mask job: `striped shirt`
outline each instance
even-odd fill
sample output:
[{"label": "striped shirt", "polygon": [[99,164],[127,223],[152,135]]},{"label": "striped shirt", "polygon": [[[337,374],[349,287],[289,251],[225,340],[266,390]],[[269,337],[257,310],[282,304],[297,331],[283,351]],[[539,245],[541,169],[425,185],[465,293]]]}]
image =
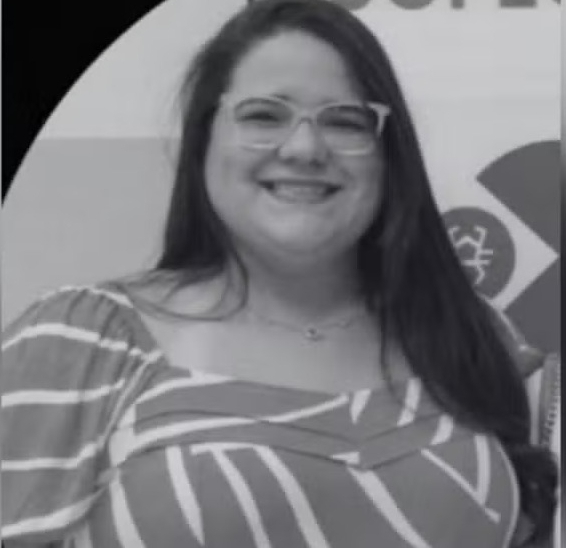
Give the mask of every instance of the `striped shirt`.
[{"label": "striped shirt", "polygon": [[435,406],[416,377],[396,384],[393,392],[383,389],[330,393],[267,385],[170,365],[126,296],[110,285],[64,288],[36,302],[5,332],[2,368],[2,537],[63,548],[175,548],[179,547],[354,548],[507,548],[518,520],[519,502],[516,476],[498,440],[461,426]]}]

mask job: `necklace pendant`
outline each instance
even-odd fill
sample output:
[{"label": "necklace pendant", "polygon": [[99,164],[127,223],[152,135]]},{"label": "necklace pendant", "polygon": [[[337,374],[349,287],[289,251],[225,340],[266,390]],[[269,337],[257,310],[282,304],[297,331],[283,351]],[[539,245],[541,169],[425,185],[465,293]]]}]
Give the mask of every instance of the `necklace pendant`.
[{"label": "necklace pendant", "polygon": [[304,334],[305,338],[306,338],[311,341],[319,341],[323,339],[324,337],[322,332],[315,327],[309,327],[305,329]]}]

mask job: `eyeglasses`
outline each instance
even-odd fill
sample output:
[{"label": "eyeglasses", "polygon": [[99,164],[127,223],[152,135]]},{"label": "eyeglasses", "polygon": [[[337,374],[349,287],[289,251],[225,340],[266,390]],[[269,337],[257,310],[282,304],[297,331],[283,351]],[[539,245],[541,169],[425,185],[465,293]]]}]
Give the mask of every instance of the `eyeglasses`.
[{"label": "eyeglasses", "polygon": [[338,102],[326,104],[314,109],[302,108],[286,100],[275,97],[250,97],[242,99],[234,99],[223,95],[222,103],[229,108],[242,145],[250,149],[272,150],[281,146],[303,120],[309,121],[315,127],[327,147],[336,153],[348,155],[360,155],[369,153],[374,147],[377,139],[382,133],[386,119],[391,109],[386,105],[375,103]]}]

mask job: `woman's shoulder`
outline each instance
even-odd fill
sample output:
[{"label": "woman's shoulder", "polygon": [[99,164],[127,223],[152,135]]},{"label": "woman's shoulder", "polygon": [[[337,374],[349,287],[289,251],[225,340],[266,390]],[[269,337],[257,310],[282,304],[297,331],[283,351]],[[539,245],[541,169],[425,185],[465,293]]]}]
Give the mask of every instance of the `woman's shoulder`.
[{"label": "woman's shoulder", "polygon": [[37,330],[56,325],[87,329],[94,332],[102,330],[109,334],[130,329],[136,331],[139,313],[143,311],[150,311],[177,314],[197,312],[218,293],[215,289],[215,282],[208,279],[188,284],[179,283],[179,278],[159,271],[142,271],[119,277],[86,284],[65,285],[43,292],[3,329],[3,338],[5,342],[17,332],[35,325]]},{"label": "woman's shoulder", "polygon": [[83,329],[93,333],[100,331],[110,332],[118,330],[124,323],[131,310],[131,304],[126,296],[117,289],[112,282],[103,282],[98,284],[80,285],[65,285],[46,292],[41,295],[33,302],[14,320],[3,330],[4,346],[17,334],[24,335],[26,339],[31,338],[33,333],[39,334],[49,332],[61,331],[65,328],[70,329]]},{"label": "woman's shoulder", "polygon": [[114,282],[103,282],[98,284],[75,286],[64,286],[46,293],[34,302],[4,330],[2,346],[2,390],[5,394],[11,390],[40,389],[72,389],[81,390],[85,387],[113,382],[121,378],[128,378],[149,362],[159,361],[160,353],[153,341],[135,320],[135,314],[128,298]]},{"label": "woman's shoulder", "polygon": [[221,313],[217,305],[224,306],[226,281],[220,276],[205,277],[185,283],[177,276],[157,271],[148,271],[89,284],[60,286],[41,295],[2,331],[2,351],[48,347],[51,356],[55,347],[61,351],[67,346],[75,347],[80,343],[95,350],[105,350],[108,346],[118,348],[136,348],[139,353],[148,353],[158,351],[156,340],[147,324],[163,325],[168,329],[176,329],[187,321],[210,314]]},{"label": "woman's shoulder", "polygon": [[118,289],[122,294],[126,295],[130,303],[138,313],[145,314],[168,320],[176,318],[182,320],[188,320],[229,311],[238,302],[238,290],[234,291],[229,275],[225,273],[171,272],[155,270],[141,273],[108,283],[108,287]]}]

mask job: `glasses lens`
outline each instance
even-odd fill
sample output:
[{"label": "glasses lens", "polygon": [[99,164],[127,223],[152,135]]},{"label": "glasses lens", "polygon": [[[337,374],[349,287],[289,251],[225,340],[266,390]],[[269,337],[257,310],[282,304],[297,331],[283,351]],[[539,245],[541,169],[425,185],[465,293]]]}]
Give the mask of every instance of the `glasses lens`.
[{"label": "glasses lens", "polygon": [[254,145],[263,145],[268,146],[276,144],[284,137],[286,132],[292,123],[293,113],[287,105],[281,102],[267,98],[249,98],[238,103],[234,108],[234,118],[237,125],[241,136],[245,142]]},{"label": "glasses lens", "polygon": [[328,146],[338,151],[353,152],[365,150],[374,143],[378,124],[377,114],[371,108],[360,105],[348,105],[331,105],[320,111],[317,122],[320,130]]}]

